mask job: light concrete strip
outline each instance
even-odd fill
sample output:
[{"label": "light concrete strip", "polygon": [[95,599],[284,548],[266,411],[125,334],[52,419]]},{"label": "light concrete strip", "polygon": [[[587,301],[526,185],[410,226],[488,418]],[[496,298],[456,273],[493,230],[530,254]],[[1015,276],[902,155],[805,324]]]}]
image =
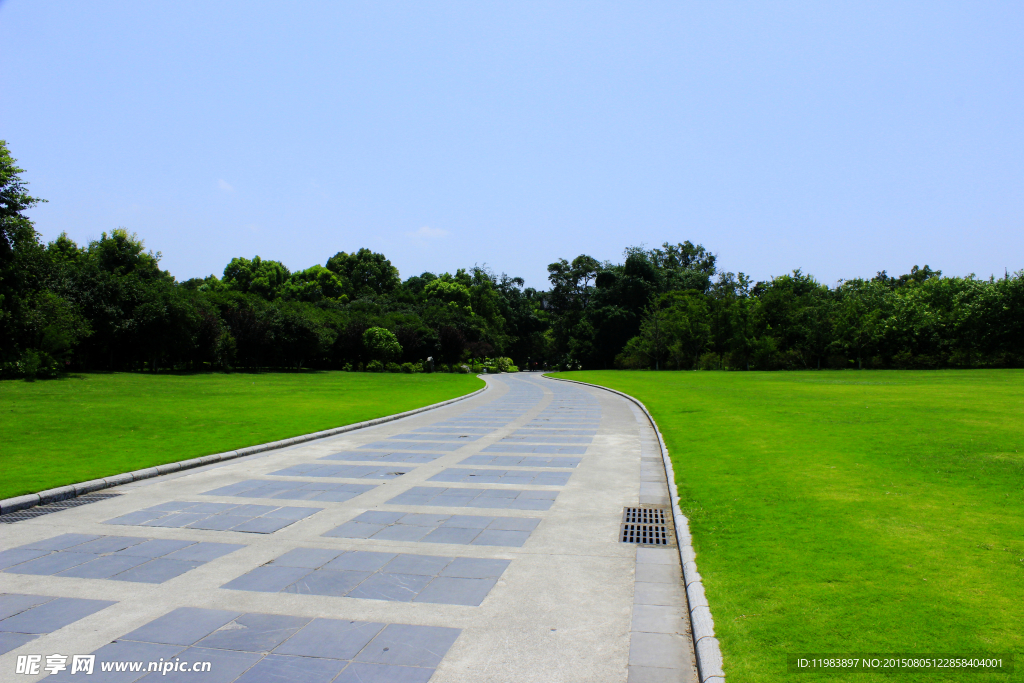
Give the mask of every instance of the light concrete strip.
[{"label": "light concrete strip", "polygon": [[689,611],[694,649],[701,683],[724,683],[725,677],[719,641],[715,638],[713,618],[705,597],[700,575],[697,571],[696,559],[687,519],[681,512],[673,468],[664,439],[653,417],[643,403],[630,395],[605,387],[563,378],[549,378],[561,381],[591,387],[619,395],[635,404],[645,415],[656,434],[666,477],[673,485],[668,487],[672,504],[679,554],[688,601],[691,595],[701,601],[697,605],[689,601]]}]

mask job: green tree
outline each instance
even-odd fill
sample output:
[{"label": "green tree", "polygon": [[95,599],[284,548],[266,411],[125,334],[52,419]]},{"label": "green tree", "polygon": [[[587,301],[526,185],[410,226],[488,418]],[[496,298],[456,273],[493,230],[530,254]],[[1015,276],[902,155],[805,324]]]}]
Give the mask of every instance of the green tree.
[{"label": "green tree", "polygon": [[387,329],[379,327],[373,327],[366,330],[363,334],[363,343],[369,357],[374,360],[384,363],[394,360],[401,355],[402,349],[395,335]]}]

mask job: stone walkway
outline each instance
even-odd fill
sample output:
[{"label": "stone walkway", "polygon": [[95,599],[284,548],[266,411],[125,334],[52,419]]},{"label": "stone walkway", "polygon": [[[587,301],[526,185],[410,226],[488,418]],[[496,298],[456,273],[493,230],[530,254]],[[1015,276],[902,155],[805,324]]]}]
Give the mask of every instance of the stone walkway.
[{"label": "stone walkway", "polygon": [[[129,683],[135,681],[358,683],[697,681],[677,549],[622,543],[619,531],[625,506],[669,504],[655,433],[638,408],[611,393],[527,374],[488,376],[489,390],[462,402],[368,429],[110,489],[120,496],[0,527],[0,679]],[[94,674],[72,673],[72,655],[96,653]],[[15,674],[20,655],[41,655],[38,674]],[[103,662],[142,662],[142,671],[101,672]],[[174,671],[184,663],[210,662],[210,672]],[[171,671],[146,672],[150,661]]]}]

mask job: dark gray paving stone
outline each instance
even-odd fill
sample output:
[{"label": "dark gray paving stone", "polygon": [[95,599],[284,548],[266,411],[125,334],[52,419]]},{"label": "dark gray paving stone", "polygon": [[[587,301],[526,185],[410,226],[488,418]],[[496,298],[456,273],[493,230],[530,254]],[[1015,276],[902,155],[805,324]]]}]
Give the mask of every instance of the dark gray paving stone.
[{"label": "dark gray paving stone", "polygon": [[114,601],[92,600],[77,598],[55,598],[49,602],[33,607],[0,621],[0,631],[36,634],[47,634],[88,616],[115,603]]},{"label": "dark gray paving stone", "polygon": [[430,668],[435,668],[461,633],[460,629],[453,628],[397,624],[389,625],[355,657],[356,661]]},{"label": "dark gray paving stone", "polygon": [[235,508],[231,512],[232,515],[239,515],[255,517],[263,515],[279,508],[277,506],[254,504],[242,504]]},{"label": "dark gray paving stone", "polygon": [[0,620],[5,619],[28,609],[50,601],[55,597],[32,594],[26,594],[8,593],[6,594],[0,594]]},{"label": "dark gray paving stone", "polygon": [[346,595],[362,582],[371,576],[371,572],[359,571],[338,571],[326,569],[319,569],[308,574],[285,588],[284,592],[299,594],[324,595],[341,597]]},{"label": "dark gray paving stone", "polygon": [[246,651],[247,652],[269,652],[293,635],[302,627],[309,623],[312,619],[299,617],[251,613],[241,615],[196,643],[196,647]]},{"label": "dark gray paving stone", "polygon": [[360,446],[359,449],[374,450],[384,450],[397,449],[417,451],[453,451],[465,445],[461,443],[452,443],[421,441],[379,441]]},{"label": "dark gray paving stone", "polygon": [[401,541],[414,542],[422,540],[425,535],[430,532],[431,528],[427,527],[411,525],[397,524],[383,528],[371,537],[377,540]]},{"label": "dark gray paving stone", "polygon": [[367,523],[382,524],[390,524],[395,522],[402,518],[405,513],[384,511],[367,511],[354,518],[358,521]]},{"label": "dark gray paving stone", "polygon": [[129,547],[116,553],[118,555],[126,555],[153,558],[160,557],[189,546],[194,545],[194,541],[186,541],[167,539],[153,539],[140,544]]},{"label": "dark gray paving stone", "polygon": [[101,555],[105,553],[113,553],[131,546],[136,546],[141,543],[145,543],[149,539],[141,539],[129,536],[104,536],[92,541],[88,541],[75,547],[75,553],[94,553],[97,555]]},{"label": "dark gray paving stone", "polygon": [[405,433],[387,437],[388,440],[401,440],[414,441],[418,440],[431,441],[435,441],[458,442],[462,441],[469,442],[478,440],[481,436],[464,433],[435,433],[437,432],[425,433]]},{"label": "dark gray paving stone", "polygon": [[148,674],[144,665],[142,671],[102,672],[102,662],[154,662],[171,660],[183,650],[183,646],[173,645],[118,641],[104,646],[95,652],[96,657],[93,675],[84,675],[80,673],[72,674],[70,666],[61,673],[45,677],[46,683],[80,683],[84,680],[90,683],[131,683]]},{"label": "dark gray paving stone", "polygon": [[349,660],[356,656],[386,625],[381,623],[328,619],[316,618],[288,640],[274,650],[274,654]]},{"label": "dark gray paving stone", "polygon": [[283,518],[257,517],[231,528],[231,531],[255,533],[272,533],[292,524],[295,520]]},{"label": "dark gray paving stone", "polygon": [[323,508],[295,507],[283,507],[269,512],[264,515],[266,517],[287,519],[295,521],[309,517],[323,510]]},{"label": "dark gray paving stone", "polygon": [[312,571],[308,568],[271,565],[263,565],[223,585],[225,589],[265,592],[278,592]]},{"label": "dark gray paving stone", "polygon": [[386,573],[403,574],[413,574],[429,576],[436,576],[455,559],[450,557],[408,554],[400,554],[383,567],[381,571]]},{"label": "dark gray paving stone", "polygon": [[96,559],[99,555],[93,554],[65,551],[52,553],[17,565],[4,570],[9,573],[40,575],[52,575],[83,563]]},{"label": "dark gray paving stone", "polygon": [[313,569],[320,567],[342,554],[343,551],[314,548],[296,548],[271,561],[271,565],[276,566],[301,567]]},{"label": "dark gray paving stone", "polygon": [[0,655],[5,654],[39,637],[38,635],[34,634],[11,633],[7,632],[0,632]]},{"label": "dark gray paving stone", "polygon": [[349,593],[347,597],[356,598],[408,602],[412,600],[431,580],[430,576],[403,574],[376,573],[372,575]]},{"label": "dark gray paving stone", "polygon": [[401,524],[428,527],[436,527],[448,519],[449,515],[439,514],[417,513],[407,513],[398,520]]},{"label": "dark gray paving stone", "polygon": [[526,518],[500,517],[494,519],[487,528],[493,530],[524,531],[528,532],[534,530],[539,524],[541,520],[537,518]]},{"label": "dark gray paving stone", "polygon": [[457,528],[471,528],[482,529],[487,527],[494,522],[495,518],[484,516],[462,515],[452,515],[442,522],[441,526]]},{"label": "dark gray paving stone", "polygon": [[141,680],[146,683],[230,683],[264,657],[261,653],[189,647],[177,656],[183,661],[194,662],[211,662],[210,671],[199,673],[188,671],[169,672],[165,675],[161,673],[151,673]]},{"label": "dark gray paving stone", "polygon": [[263,659],[237,679],[237,683],[331,683],[346,665],[346,661],[327,659],[279,655],[271,654]]},{"label": "dark gray paving stone", "polygon": [[207,517],[189,525],[188,528],[219,531],[229,530],[239,525],[250,521],[255,518],[249,516],[231,515],[224,514]]},{"label": "dark gray paving stone", "polygon": [[53,551],[22,548],[15,548],[0,552],[0,570],[10,567],[50,554]]},{"label": "dark gray paving stone", "polygon": [[530,532],[526,531],[518,531],[492,530],[488,529],[482,531],[471,543],[475,545],[500,546],[513,547],[522,547],[529,538]]},{"label": "dark gray paving stone", "polygon": [[81,578],[105,579],[149,561],[149,558],[125,555],[109,555],[103,556],[59,573],[58,576],[63,576]]},{"label": "dark gray paving stone", "polygon": [[320,460],[360,462],[376,462],[422,464],[431,462],[442,456],[440,453],[421,453],[394,451],[377,453],[346,451],[323,456]]},{"label": "dark gray paving stone", "polygon": [[413,494],[407,492],[403,493],[388,501],[389,504],[398,505],[428,505],[432,499],[432,497]]},{"label": "dark gray paving stone", "polygon": [[144,509],[145,511],[162,512],[178,512],[195,506],[197,504],[193,502],[177,501],[170,501],[168,502],[149,507]]},{"label": "dark gray paving stone", "polygon": [[353,662],[342,673],[334,683],[427,683],[434,672],[434,668],[411,667]]},{"label": "dark gray paving stone", "polygon": [[395,553],[388,553],[364,551],[351,551],[342,554],[327,564],[322,568],[330,570],[343,570],[365,572],[375,572],[397,557]]},{"label": "dark gray paving stone", "polygon": [[351,538],[369,538],[386,527],[382,524],[369,524],[356,521],[349,521],[339,526],[332,530],[325,532],[322,536],[330,537]]},{"label": "dark gray paving stone", "polygon": [[194,644],[227,623],[240,616],[239,612],[187,607],[182,607],[174,610],[123,636],[119,641],[139,641],[149,643],[159,643],[186,646]]},{"label": "dark gray paving stone", "polygon": [[316,463],[309,463],[289,467],[269,473],[278,476],[306,476],[340,478],[393,479],[411,470],[408,465],[394,465],[383,467],[378,467],[362,465],[340,465]]},{"label": "dark gray paving stone", "polygon": [[189,512],[199,513],[222,514],[237,508],[239,504],[235,503],[204,502],[193,505],[189,508]]},{"label": "dark gray paving stone", "polygon": [[185,512],[177,512],[142,523],[140,526],[144,526],[174,528],[181,528],[209,517],[210,515]]},{"label": "dark gray paving stone", "polygon": [[432,579],[428,585],[414,598],[416,602],[477,606],[481,604],[498,579],[491,578],[472,578],[438,577]]},{"label": "dark gray paving stone", "polygon": [[162,558],[157,558],[109,578],[116,580],[146,583],[161,583],[193,569],[201,564],[202,562],[174,560]]},{"label": "dark gray paving stone", "polygon": [[102,522],[105,524],[118,525],[141,525],[147,522],[158,518],[164,516],[165,512],[155,511],[137,511]]},{"label": "dark gray paving stone", "polygon": [[470,544],[481,532],[481,530],[474,528],[440,527],[435,529],[422,538],[423,542],[458,544]]},{"label": "dark gray paving stone", "polygon": [[457,558],[440,572],[440,576],[447,577],[482,579],[496,578],[500,577],[510,563],[510,560],[461,557]]},{"label": "dark gray paving stone", "polygon": [[164,556],[165,559],[204,562],[208,562],[245,547],[244,545],[236,544],[205,542],[200,542],[187,547]]},{"label": "dark gray paving stone", "polygon": [[70,533],[61,535],[48,539],[43,539],[26,544],[19,547],[21,549],[47,550],[49,551],[64,550],[72,547],[101,537],[97,535]]}]

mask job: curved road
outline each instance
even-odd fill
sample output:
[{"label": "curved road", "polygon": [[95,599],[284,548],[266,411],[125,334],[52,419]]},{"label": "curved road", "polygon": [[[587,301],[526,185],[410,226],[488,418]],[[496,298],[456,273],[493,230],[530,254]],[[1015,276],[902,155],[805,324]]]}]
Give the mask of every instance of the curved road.
[{"label": "curved road", "polygon": [[[258,683],[273,681],[308,683],[558,681],[697,681],[677,549],[620,542],[624,507],[669,504],[656,437],[640,410],[615,394],[528,374],[488,376],[489,390],[471,399],[376,427],[111,489],[121,496],[0,527],[0,679],[32,681]],[[72,673],[73,655],[95,653],[94,674]],[[16,666],[34,667],[27,655],[40,655],[38,674],[15,675]],[[184,663],[209,662],[210,672],[174,671]],[[110,662],[128,662],[120,672],[99,670]],[[150,661],[171,671],[146,672]]]}]

